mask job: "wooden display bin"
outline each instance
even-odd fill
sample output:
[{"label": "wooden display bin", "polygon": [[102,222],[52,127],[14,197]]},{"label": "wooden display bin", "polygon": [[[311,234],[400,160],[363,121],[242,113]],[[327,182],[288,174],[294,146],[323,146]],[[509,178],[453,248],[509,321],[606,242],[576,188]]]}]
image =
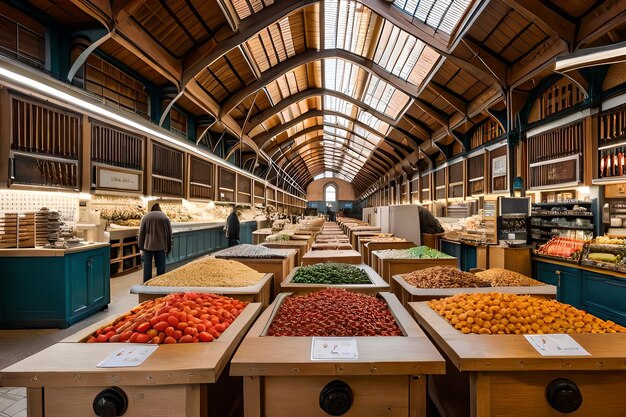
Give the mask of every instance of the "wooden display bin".
[{"label": "wooden display bin", "polygon": [[392,275],[396,275],[411,272],[436,266],[448,266],[457,268],[458,264],[458,260],[456,257],[452,258],[438,258],[434,259],[430,258],[417,258],[413,259],[409,258],[404,259],[400,258],[381,258],[377,255],[377,251],[372,251],[372,263],[379,266],[374,270],[387,282],[390,283]]},{"label": "wooden display bin", "polygon": [[378,231],[354,231],[350,233],[349,232],[349,237],[351,245],[355,248],[355,250],[359,248],[359,238],[366,237],[368,237],[380,235],[380,229],[376,230]]},{"label": "wooden display bin", "polygon": [[290,294],[282,293],[262,315],[249,332],[231,362],[230,375],[244,376],[244,408],[246,417],[291,417],[295,416],[328,417],[327,413],[320,408],[320,393],[331,381],[340,380],[347,384],[354,394],[353,404],[343,417],[358,417],[378,415],[422,417],[426,415],[426,375],[444,373],[444,360],[419,327],[391,293],[380,293],[387,303],[406,336],[374,337],[357,337],[358,360],[311,360],[312,337],[273,337],[264,335],[281,303]]},{"label": "wooden display bin", "polygon": [[339,242],[328,242],[324,243],[314,243],[311,248],[312,251],[323,250],[339,250],[343,251],[347,250],[351,250],[352,248],[350,244],[346,242],[345,243]]},{"label": "wooden display bin", "polygon": [[[270,273],[274,276],[272,288],[272,300],[280,291],[280,284],[293,269],[296,266],[295,261],[298,251],[295,249],[273,249],[285,254],[286,258],[249,258],[227,257],[223,258],[237,261],[259,272]],[[221,252],[227,252],[224,250],[211,254],[214,256],[219,257]]]},{"label": "wooden display bin", "polygon": [[0,386],[27,387],[28,417],[77,417],[94,416],[93,403],[98,394],[107,388],[116,387],[124,391],[128,405],[124,417],[157,416],[195,417],[203,416],[216,417],[227,416],[233,405],[239,401],[242,394],[242,380],[228,375],[228,363],[235,350],[261,310],[261,304],[249,304],[222,335],[215,342],[186,344],[160,345],[156,351],[139,366],[122,368],[98,368],[97,364],[115,351],[133,345],[118,343],[78,343],[84,340],[94,331],[112,321],[114,317],[108,318],[36,354],[0,371]]},{"label": "wooden display bin", "polygon": [[488,262],[489,268],[501,268],[510,270],[528,276],[532,276],[531,253],[530,248],[512,248],[493,245],[488,247]]},{"label": "wooden display bin", "polygon": [[262,229],[256,230],[252,232],[253,238],[253,244],[260,244],[264,242],[267,237],[268,236],[272,234],[273,234],[271,230],[272,229],[267,228],[266,229]]},{"label": "wooden display bin", "polygon": [[375,251],[389,249],[406,249],[417,246],[413,242],[407,241],[378,241],[375,239],[373,239],[368,242],[365,242],[362,246],[362,252],[361,250],[362,257],[365,263],[371,266],[373,265],[374,261],[372,258],[372,252]]},{"label": "wooden display bin", "polygon": [[333,262],[353,264],[361,264],[361,256],[357,251],[353,250],[317,250],[308,252],[304,256],[302,262],[303,266],[326,262]]},{"label": "wooden display bin", "polygon": [[314,292],[327,288],[339,288],[349,290],[355,292],[364,293],[374,295],[380,292],[388,292],[390,288],[388,284],[370,267],[361,263],[360,265],[354,265],[366,272],[371,282],[370,284],[344,284],[340,285],[322,284],[311,284],[295,283],[292,281],[299,267],[295,268],[286,278],[281,284],[282,292],[289,292],[299,294]]},{"label": "wooden display bin", "polygon": [[307,253],[310,247],[307,240],[291,240],[287,241],[272,241],[270,242],[266,241],[260,244],[273,249],[296,249],[297,251],[295,258],[295,266],[299,266],[301,264],[303,256]]},{"label": "wooden display bin", "polygon": [[[557,357],[541,356],[522,335],[490,335],[462,334],[441,317],[424,302],[409,303],[409,307],[422,327],[446,357],[447,375],[429,378],[428,388],[429,394],[443,417],[471,416],[476,417],[509,417],[521,415],[539,417],[571,416],[576,417],[622,417],[626,406],[626,398],[623,394],[626,387],[626,334],[576,334],[570,335],[592,356],[579,356]],[[560,378],[570,380],[579,388],[582,395],[582,405],[575,411],[567,414],[556,411],[547,400],[547,385]],[[563,391],[563,399],[570,396],[567,391]]]},{"label": "wooden display bin", "polygon": [[426,301],[453,296],[462,293],[485,293],[496,292],[523,295],[531,295],[539,297],[552,299],[556,298],[556,294],[557,290],[556,286],[551,285],[512,287],[493,287],[449,288],[418,288],[409,284],[403,279],[401,275],[392,275],[391,289],[405,307],[409,302]]},{"label": "wooden display bin", "polygon": [[130,290],[131,294],[138,294],[138,302],[155,299],[172,293],[185,292],[214,293],[249,302],[260,303],[263,307],[267,307],[271,301],[272,295],[272,287],[274,280],[273,274],[267,272],[259,281],[258,283],[252,286],[240,287],[201,287],[157,286],[142,285],[142,284],[132,286]]},{"label": "wooden display bin", "polygon": [[321,235],[316,238],[316,243],[326,243],[330,242],[335,243],[339,242],[340,243],[345,243],[349,244],[349,239],[344,235],[329,235],[325,236]]}]

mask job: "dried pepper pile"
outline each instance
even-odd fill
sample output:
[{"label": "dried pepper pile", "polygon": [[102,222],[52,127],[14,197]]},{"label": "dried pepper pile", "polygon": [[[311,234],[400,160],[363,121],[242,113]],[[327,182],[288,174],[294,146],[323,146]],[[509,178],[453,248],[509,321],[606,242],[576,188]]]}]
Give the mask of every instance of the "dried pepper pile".
[{"label": "dried pepper pile", "polygon": [[327,289],[322,291],[308,294],[303,296],[290,296],[285,299],[270,326],[267,332],[267,336],[335,336],[402,336],[402,332],[384,301],[374,296],[363,294],[359,294],[339,289]]}]

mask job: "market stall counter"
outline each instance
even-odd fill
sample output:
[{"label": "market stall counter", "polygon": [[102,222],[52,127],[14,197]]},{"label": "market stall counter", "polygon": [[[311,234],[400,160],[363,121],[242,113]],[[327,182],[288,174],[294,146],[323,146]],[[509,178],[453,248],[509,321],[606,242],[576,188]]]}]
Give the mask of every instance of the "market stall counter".
[{"label": "market stall counter", "polygon": [[301,264],[303,256],[307,253],[310,247],[308,240],[288,240],[286,241],[266,241],[260,244],[266,247],[274,249],[288,249],[297,250],[295,257],[295,266],[299,266]]},{"label": "market stall counter", "polygon": [[109,262],[110,252],[109,243],[76,244],[68,248],[40,248],[4,249],[0,250],[0,328],[5,329],[38,328],[65,328],[105,308],[110,302],[110,267]]},{"label": "market stall counter", "polygon": [[28,413],[29,417],[81,417],[93,415],[96,408],[105,409],[110,406],[117,411],[113,414],[107,414],[103,410],[99,415],[151,416],[217,417],[226,415],[241,394],[241,378],[228,377],[228,361],[261,310],[260,304],[248,304],[227,329],[215,340],[209,343],[191,343],[161,344],[141,365],[130,367],[98,367],[99,363],[123,348],[143,347],[151,345],[132,343],[82,343],[97,329],[110,323],[112,319],[106,319],[34,355],[0,371],[0,386],[27,387]]},{"label": "market stall counter", "polygon": [[[263,314],[249,332],[231,362],[231,375],[244,376],[244,407],[246,417],[282,417],[304,415],[311,417],[322,417],[330,415],[343,415],[347,417],[374,415],[414,416],[422,417],[426,415],[426,374],[444,373],[443,359],[428,339],[391,293],[380,293],[378,300],[384,301],[401,329],[398,335],[373,337],[361,336],[341,338],[356,348],[350,351],[352,359],[318,359],[335,350],[324,348],[325,341],[317,337],[305,336],[286,336],[278,337],[272,325],[281,314],[280,310],[284,304],[295,301],[290,293],[282,293]],[[341,290],[331,289],[301,297],[318,297]],[[364,294],[355,294],[350,297],[366,297],[375,298]],[[354,293],[339,292],[340,296],[345,297]],[[331,304],[338,307],[345,304],[337,302]]]},{"label": "market stall counter", "polygon": [[[446,357],[447,374],[429,379],[429,394],[442,416],[508,417],[521,414],[536,417],[550,417],[565,415],[576,417],[623,417],[626,398],[623,394],[626,384],[626,333],[597,334],[591,333],[569,335],[590,355],[570,356],[542,356],[522,334],[464,334],[456,329],[425,302],[409,303],[409,307],[422,327]],[[553,345],[551,335],[534,335],[548,343],[546,349]]]}]

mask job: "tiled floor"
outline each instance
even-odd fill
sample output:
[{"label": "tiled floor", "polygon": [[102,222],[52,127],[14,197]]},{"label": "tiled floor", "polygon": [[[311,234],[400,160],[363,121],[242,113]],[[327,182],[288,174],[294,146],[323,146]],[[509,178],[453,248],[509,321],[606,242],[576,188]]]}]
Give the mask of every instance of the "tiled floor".
[{"label": "tiled floor", "polygon": [[[117,316],[133,307],[137,304],[137,296],[129,292],[131,286],[142,282],[142,271],[137,271],[127,275],[111,279],[111,302],[107,310],[99,312],[88,318],[79,322],[67,329],[13,330],[0,330],[0,370],[48,347],[88,326],[109,316]],[[0,387],[0,417],[27,417],[26,388]]]}]

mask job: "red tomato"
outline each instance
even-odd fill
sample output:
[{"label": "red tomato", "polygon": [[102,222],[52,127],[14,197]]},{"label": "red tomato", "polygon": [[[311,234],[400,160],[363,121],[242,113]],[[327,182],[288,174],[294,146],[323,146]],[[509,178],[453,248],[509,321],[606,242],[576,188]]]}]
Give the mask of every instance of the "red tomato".
[{"label": "red tomato", "polygon": [[177,329],[183,331],[187,326],[188,328],[188,323],[184,321],[181,321],[177,326],[176,325]]},{"label": "red tomato", "polygon": [[150,329],[150,327],[151,327],[149,322],[143,322],[136,327],[136,331],[141,333],[145,333],[146,331]]},{"label": "red tomato", "polygon": [[95,336],[91,336],[87,341],[87,343],[94,343],[98,341],[96,337]]},{"label": "red tomato", "polygon": [[174,327],[174,328],[178,326],[179,322],[178,318],[172,315],[168,317],[167,322],[170,326]]},{"label": "red tomato", "polygon": [[204,342],[211,342],[214,340],[213,336],[208,333],[209,332],[202,332],[198,333],[197,337],[199,341]]},{"label": "red tomato", "polygon": [[168,327],[169,327],[168,323],[165,321],[161,321],[154,326],[154,329],[159,332],[163,331]]},{"label": "red tomato", "polygon": [[174,330],[174,334],[173,337],[177,340],[178,340],[183,336],[182,331],[178,330],[176,330],[175,332]]},{"label": "red tomato", "polygon": [[192,343],[193,341],[193,337],[190,335],[184,335],[179,339],[179,343]]},{"label": "red tomato", "polygon": [[159,333],[156,329],[152,328],[153,329],[150,329],[145,333],[151,337],[154,337],[158,335]]},{"label": "red tomato", "polygon": [[194,327],[189,327],[191,326],[184,328],[184,334],[194,336],[198,333],[198,330]]},{"label": "red tomato", "polygon": [[168,336],[168,337],[165,338],[163,343],[166,344],[173,344],[177,343],[176,339]]},{"label": "red tomato", "polygon": [[125,331],[120,334],[120,340],[121,342],[125,342],[129,340],[133,334],[133,332],[131,331]]},{"label": "red tomato", "polygon": [[226,328],[226,325],[223,323],[219,323],[214,326],[216,331],[220,333],[224,332]]},{"label": "red tomato", "polygon": [[116,334],[112,336],[111,336],[108,341],[111,343],[117,343],[121,341],[121,336],[120,334]]},{"label": "red tomato", "polygon": [[168,336],[173,336],[175,331],[175,328],[170,326],[164,330],[165,335]]},{"label": "red tomato", "polygon": [[[152,339],[147,334],[143,333],[135,333],[136,337],[134,342],[137,343],[147,343]],[[132,338],[131,336],[131,340],[132,342]]]},{"label": "red tomato", "polygon": [[197,324],[196,329],[197,327],[198,332],[205,332],[206,330],[206,326],[204,324],[200,323],[201,324]]}]

